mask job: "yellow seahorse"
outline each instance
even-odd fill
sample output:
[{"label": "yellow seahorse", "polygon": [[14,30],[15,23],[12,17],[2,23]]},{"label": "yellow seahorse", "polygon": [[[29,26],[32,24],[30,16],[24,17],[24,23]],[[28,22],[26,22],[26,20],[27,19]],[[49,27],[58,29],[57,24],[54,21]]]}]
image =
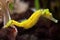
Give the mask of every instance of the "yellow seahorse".
[{"label": "yellow seahorse", "polygon": [[49,11],[48,9],[43,9],[45,10],[38,10],[33,13],[27,20],[20,22],[18,22],[14,20],[10,20],[3,28],[7,28],[11,25],[16,25],[18,27],[23,27],[24,29],[28,29],[33,27],[37,22],[41,16],[43,16],[53,21],[57,21],[50,15],[52,15]]}]

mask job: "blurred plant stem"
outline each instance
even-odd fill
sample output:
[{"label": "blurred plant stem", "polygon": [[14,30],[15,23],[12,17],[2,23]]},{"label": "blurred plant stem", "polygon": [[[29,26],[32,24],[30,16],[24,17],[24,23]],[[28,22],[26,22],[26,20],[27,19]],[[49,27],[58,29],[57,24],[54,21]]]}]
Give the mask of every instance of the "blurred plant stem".
[{"label": "blurred plant stem", "polygon": [[35,0],[34,4],[35,2],[35,6],[36,10],[40,9],[39,0]]}]

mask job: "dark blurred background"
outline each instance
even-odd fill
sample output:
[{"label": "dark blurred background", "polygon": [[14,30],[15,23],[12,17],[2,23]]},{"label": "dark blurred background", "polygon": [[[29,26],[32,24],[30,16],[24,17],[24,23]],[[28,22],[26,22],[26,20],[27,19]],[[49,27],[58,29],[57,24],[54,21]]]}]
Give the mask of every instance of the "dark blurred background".
[{"label": "dark blurred background", "polygon": [[[19,28],[17,27],[18,30],[18,33],[16,38],[16,40],[60,40],[60,0],[39,0],[39,5],[41,9],[45,9],[48,8],[53,15],[53,16],[55,19],[59,20],[58,23],[55,23],[52,21],[43,17],[40,17],[39,20],[36,25],[33,26],[33,27],[27,30],[22,28]],[[28,5],[28,8],[26,9],[26,11],[22,11],[21,13],[19,10],[18,12],[15,12],[11,14],[11,18],[15,20],[18,21],[22,19],[26,19],[30,17],[30,15],[34,12],[30,8],[35,8],[35,5],[34,2],[35,0],[20,0],[20,3],[19,2],[17,4],[20,4],[21,2],[24,2],[24,5],[25,3],[29,3],[29,4],[27,4]],[[23,10],[19,8],[20,6],[18,5],[18,7],[17,7],[18,9],[17,10],[20,9],[20,10]],[[0,25],[2,27],[2,25],[3,23],[0,23]],[[22,4],[23,5],[23,4]],[[26,6],[26,5],[25,5]],[[9,35],[8,36],[9,36]]]}]

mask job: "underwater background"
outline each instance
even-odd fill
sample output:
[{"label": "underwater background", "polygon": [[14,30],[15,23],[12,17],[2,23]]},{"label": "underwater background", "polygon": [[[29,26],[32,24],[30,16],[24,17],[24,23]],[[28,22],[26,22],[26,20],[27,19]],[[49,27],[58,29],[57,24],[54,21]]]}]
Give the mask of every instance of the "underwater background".
[{"label": "underwater background", "polygon": [[[18,30],[18,34],[16,35],[16,38],[14,34],[14,32],[13,32],[14,28],[11,28],[10,27],[5,29],[1,29],[3,26],[4,23],[0,21],[0,34],[1,36],[0,36],[0,40],[60,40],[60,0],[13,0],[12,2],[14,1],[14,7],[13,6],[10,6],[11,10],[10,10],[11,14],[10,15],[11,15],[11,19],[12,19],[19,22],[22,20],[28,19],[33,13],[35,9],[38,10],[38,9],[49,9],[49,11],[52,13],[53,17],[58,20],[58,23],[53,22],[53,21],[49,20],[49,19],[42,17],[42,16],[39,18],[38,22],[31,28],[30,29],[25,29],[21,27],[22,28],[15,26],[17,29]],[[2,19],[2,17],[0,17],[0,19]],[[11,0],[9,2],[11,2]],[[33,10],[32,9],[33,9]],[[12,11],[11,11],[12,10]]]}]

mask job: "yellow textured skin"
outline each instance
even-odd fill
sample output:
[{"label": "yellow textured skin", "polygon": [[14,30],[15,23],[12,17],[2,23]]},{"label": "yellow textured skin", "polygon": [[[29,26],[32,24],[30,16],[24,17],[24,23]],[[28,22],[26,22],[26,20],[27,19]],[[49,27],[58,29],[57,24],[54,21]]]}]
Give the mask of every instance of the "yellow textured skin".
[{"label": "yellow textured skin", "polygon": [[30,16],[32,17],[30,17],[26,20],[21,22],[13,21],[15,20],[11,20],[7,23],[8,24],[3,27],[9,27],[11,25],[15,25],[19,27],[24,27],[22,28],[28,29],[35,25],[37,22],[39,18],[42,14],[42,12],[43,11],[39,10],[35,12]]},{"label": "yellow textured skin", "polygon": [[[46,15],[48,17],[49,13],[45,13],[46,12],[48,11],[38,10],[32,14],[27,20],[21,22],[17,22],[17,21],[11,20],[4,26],[4,28],[8,28],[10,25],[16,25],[17,27],[23,27],[24,29],[29,29],[29,28],[32,28],[35,25],[39,19],[41,15]],[[44,13],[43,12],[44,12]],[[44,13],[45,13],[45,14]]]}]

